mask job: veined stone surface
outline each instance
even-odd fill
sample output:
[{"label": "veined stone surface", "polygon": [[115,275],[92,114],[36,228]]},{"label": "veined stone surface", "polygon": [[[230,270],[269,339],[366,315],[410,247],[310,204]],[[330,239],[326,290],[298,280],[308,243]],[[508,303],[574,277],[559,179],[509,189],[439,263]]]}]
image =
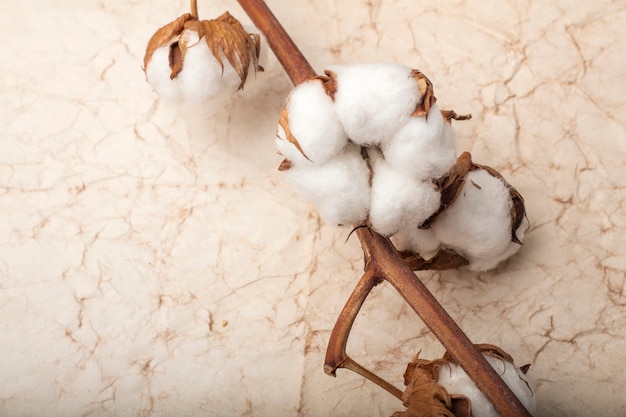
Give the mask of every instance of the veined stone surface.
[{"label": "veined stone surface", "polygon": [[[322,372],[325,349],[334,321],[362,271],[362,255],[357,239],[346,229],[322,224],[314,210],[281,180],[273,140],[280,109],[291,85],[273,56],[267,49],[261,62],[267,72],[252,75],[242,94],[216,107],[161,103],[146,82],[141,68],[146,42],[158,28],[188,10],[187,2],[106,2],[59,0],[52,2],[15,2],[1,7],[0,154],[0,416],[388,416],[403,406],[380,388],[345,370],[332,379]],[[386,61],[402,63],[420,69],[433,82],[439,106],[474,115],[471,121],[455,123],[458,152],[471,151],[474,161],[497,168],[525,197],[530,225],[522,251],[494,272],[478,274],[462,270],[419,275],[474,342],[497,344],[512,354],[518,364],[532,363],[529,375],[537,390],[538,416],[623,416],[626,412],[626,209],[626,102],[626,4],[622,1],[351,1],[315,1],[269,1],[269,5],[318,72],[331,64]],[[401,388],[405,365],[420,349],[424,358],[440,357],[443,348],[390,286],[381,285],[373,292],[355,326],[349,347],[349,354]],[[249,21],[235,1],[199,1],[200,18],[212,18],[228,10],[244,23]]]}]

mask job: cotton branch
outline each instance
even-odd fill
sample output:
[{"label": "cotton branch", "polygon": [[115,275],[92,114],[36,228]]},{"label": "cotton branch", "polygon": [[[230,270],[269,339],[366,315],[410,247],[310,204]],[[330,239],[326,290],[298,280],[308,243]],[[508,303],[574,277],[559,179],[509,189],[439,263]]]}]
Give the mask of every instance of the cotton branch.
[{"label": "cotton branch", "polygon": [[[357,234],[365,254],[366,274],[372,274],[391,283],[418,315],[494,406],[497,412],[504,417],[531,416],[528,412],[479,351],[409,267],[388,239],[368,228],[357,229]],[[263,32],[271,48],[295,86],[317,75],[313,69],[267,6],[263,0],[237,0],[259,30]],[[345,346],[340,343],[329,347],[331,361],[340,359],[345,353]],[[348,332],[352,323],[343,323],[339,327]],[[337,363],[335,369],[343,364]]]}]

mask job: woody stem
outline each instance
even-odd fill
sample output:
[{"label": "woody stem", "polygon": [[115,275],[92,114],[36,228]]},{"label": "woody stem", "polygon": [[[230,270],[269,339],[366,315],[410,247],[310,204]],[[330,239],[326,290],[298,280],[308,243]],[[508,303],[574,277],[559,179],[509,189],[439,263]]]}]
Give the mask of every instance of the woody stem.
[{"label": "woody stem", "polygon": [[190,14],[197,19],[198,17],[197,0],[191,0],[190,3],[191,3],[190,6],[191,11]]},{"label": "woody stem", "polygon": [[[388,239],[368,228],[359,228],[357,233],[365,254],[366,264],[375,263],[383,278],[391,283],[418,315],[494,406],[501,417],[530,417],[530,414],[441,305],[407,265]],[[237,0],[259,30],[263,32],[269,45],[286,71],[292,82],[296,85],[316,75],[315,72],[263,0]],[[343,349],[352,325],[344,323],[339,331],[337,347]],[[344,309],[350,309],[356,307],[347,305]]]}]

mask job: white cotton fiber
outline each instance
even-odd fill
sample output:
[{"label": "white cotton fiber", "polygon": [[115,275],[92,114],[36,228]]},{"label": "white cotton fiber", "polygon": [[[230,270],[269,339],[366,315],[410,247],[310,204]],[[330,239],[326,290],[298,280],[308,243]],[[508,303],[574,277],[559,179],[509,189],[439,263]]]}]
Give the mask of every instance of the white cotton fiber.
[{"label": "white cotton fiber", "polygon": [[445,122],[438,106],[434,103],[427,116],[411,117],[393,136],[382,143],[382,149],[386,160],[395,168],[406,173],[423,179],[430,178],[438,178],[445,174],[456,163],[456,153],[453,128]]},{"label": "white cotton fiber", "polygon": [[241,81],[237,73],[222,53],[221,57],[223,64],[223,69],[209,48],[204,38],[195,41],[193,34],[186,33],[196,31],[186,30],[181,35],[181,40],[189,39],[190,43],[187,49],[184,59],[183,70],[179,73],[177,77],[180,81],[182,94],[185,99],[195,101],[200,101],[225,95],[233,94],[237,91]]},{"label": "white cotton fiber", "polygon": [[424,259],[429,260],[438,253],[441,247],[441,243],[432,229],[420,229],[414,225],[401,228],[393,237],[393,241],[396,248],[401,251],[405,250],[409,250],[420,255]]},{"label": "white cotton fiber", "polygon": [[505,258],[501,257],[508,251],[519,248],[520,245],[511,246],[512,233],[511,228],[511,211],[512,203],[508,187],[502,180],[492,176],[486,170],[478,169],[469,172],[463,187],[453,204],[448,207],[437,219],[432,227],[440,241],[445,245],[453,249],[470,261],[469,269],[478,271],[492,269]]},{"label": "white cotton fiber", "polygon": [[372,181],[370,213],[370,221],[374,229],[384,235],[389,236],[394,234],[403,228],[416,227],[425,220],[439,208],[440,202],[440,192],[436,190],[431,181],[424,181],[407,175],[393,168],[382,158],[376,158],[372,161],[374,165],[374,175]]},{"label": "white cotton fiber", "polygon": [[[336,115],[333,101],[325,92],[322,80],[314,79],[300,84],[293,89],[288,97],[285,107],[287,114],[289,130],[308,159],[308,162],[294,144],[286,140],[286,132],[279,125],[279,132],[277,144],[279,151],[294,164],[303,163],[323,163],[341,152],[348,142],[342,126]],[[300,155],[294,155],[295,151]]]},{"label": "white cotton fiber", "polygon": [[335,95],[335,101],[337,113],[347,135],[355,143],[365,145],[376,145],[395,133],[398,128],[404,124],[415,110],[420,98],[420,94],[417,83],[411,76],[411,68],[396,64],[358,64],[331,67],[330,70],[337,75],[337,91]]},{"label": "white cotton fiber", "polygon": [[145,69],[146,77],[147,80],[159,96],[166,100],[175,101],[182,99],[182,94],[179,80],[176,79],[172,80],[170,78],[171,70],[169,66],[169,46],[164,46],[155,50]]},{"label": "white cotton fiber", "polygon": [[316,206],[323,220],[330,224],[352,226],[361,224],[367,217],[370,199],[369,180],[369,170],[367,164],[361,156],[359,147],[352,145],[348,145],[343,152],[322,164],[296,165],[283,172],[287,181],[292,185],[297,192],[310,201]]},{"label": "white cotton fiber", "polygon": [[[442,386],[451,394],[460,394],[464,395],[470,399],[472,415],[474,417],[498,417],[499,415],[484,395],[462,369],[459,365],[448,363],[439,368],[438,384]],[[484,354],[486,359],[516,396],[532,415],[536,407],[534,394],[524,374],[511,363]]]}]

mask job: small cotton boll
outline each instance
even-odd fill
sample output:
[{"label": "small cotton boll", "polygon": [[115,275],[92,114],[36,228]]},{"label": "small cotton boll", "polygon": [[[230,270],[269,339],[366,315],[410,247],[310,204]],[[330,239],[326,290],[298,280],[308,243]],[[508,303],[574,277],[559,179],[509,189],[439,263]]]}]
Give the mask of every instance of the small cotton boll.
[{"label": "small cotton boll", "polygon": [[286,108],[289,126],[292,135],[296,139],[304,153],[312,163],[323,163],[340,152],[348,144],[348,139],[335,112],[334,102],[325,91],[323,83],[320,79],[313,79],[297,86],[292,90],[287,100]]},{"label": "small cotton boll", "polygon": [[185,54],[183,69],[176,77],[180,82],[182,98],[193,101],[201,101],[235,93],[237,91],[241,81],[235,69],[231,66],[226,57],[222,55],[223,69],[209,48],[204,38],[199,39],[196,43],[192,34],[185,35],[186,32],[194,32],[187,29],[181,36],[182,41],[187,35],[191,41]]},{"label": "small cotton boll", "polygon": [[382,143],[382,149],[386,159],[394,168],[423,179],[430,178],[438,178],[444,175],[456,162],[456,154],[453,128],[444,119],[437,105],[435,103],[430,109],[428,116],[411,117],[392,137]]},{"label": "small cotton boll", "polygon": [[[499,415],[484,395],[462,369],[459,365],[448,363],[439,368],[438,384],[442,386],[451,394],[460,394],[464,395],[470,399],[472,416],[475,417],[498,417]],[[511,363],[503,360],[486,355],[484,355],[486,359],[529,412],[533,414],[536,407],[534,394],[528,383],[525,375]]]},{"label": "small cotton boll", "polygon": [[170,80],[171,69],[169,65],[169,57],[170,49],[168,45],[155,50],[145,69],[146,78],[149,83],[157,93],[161,97],[166,100],[173,101],[177,101],[181,99],[182,95],[179,79]]},{"label": "small cotton boll", "polygon": [[483,169],[476,169],[468,173],[462,189],[453,204],[448,207],[437,219],[432,227],[440,241],[445,245],[453,249],[470,261],[468,268],[477,271],[491,269],[503,260],[500,255],[510,247],[512,235],[511,228],[511,211],[512,203],[508,187],[499,179],[491,175]]},{"label": "small cotton boll", "polygon": [[411,76],[411,68],[396,64],[359,64],[355,65],[334,66],[329,69],[337,75],[337,90],[335,94],[335,101],[337,113],[347,135],[354,143],[365,145],[376,145],[392,135],[406,122],[415,110],[420,98],[420,94],[417,83]]},{"label": "small cotton boll", "polygon": [[381,234],[388,236],[395,234],[402,228],[416,227],[438,209],[440,204],[440,192],[436,190],[431,182],[414,178],[394,169],[382,158],[373,159],[374,173],[372,181],[370,215],[370,221],[374,229]]},{"label": "small cotton boll", "polygon": [[352,226],[360,224],[366,219],[368,213],[370,197],[369,182],[369,169],[366,162],[362,158],[359,147],[349,144],[342,153],[332,158],[323,164],[295,165],[282,173],[286,179],[297,192],[310,201],[316,206],[323,220],[332,225],[348,225]]}]

